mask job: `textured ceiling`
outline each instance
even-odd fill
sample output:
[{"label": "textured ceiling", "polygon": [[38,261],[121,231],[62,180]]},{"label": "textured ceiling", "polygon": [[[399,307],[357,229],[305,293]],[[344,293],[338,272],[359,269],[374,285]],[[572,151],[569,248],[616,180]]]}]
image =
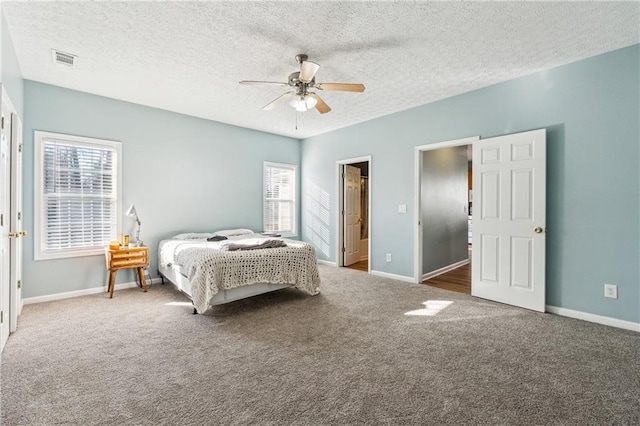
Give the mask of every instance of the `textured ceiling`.
[{"label": "textured ceiling", "polygon": [[[24,78],[281,135],[303,138],[340,128],[640,42],[640,2],[575,2],[201,2],[2,2]],[[297,131],[295,110],[285,104],[266,112],[260,109],[288,89],[276,86],[240,86],[238,80],[286,81],[288,74],[297,70],[295,54],[304,53],[322,66],[316,75],[317,82],[365,83],[365,93],[318,92],[333,110],[322,116],[314,110],[298,115]],[[78,55],[78,64],[75,69],[52,63],[51,48]]]}]

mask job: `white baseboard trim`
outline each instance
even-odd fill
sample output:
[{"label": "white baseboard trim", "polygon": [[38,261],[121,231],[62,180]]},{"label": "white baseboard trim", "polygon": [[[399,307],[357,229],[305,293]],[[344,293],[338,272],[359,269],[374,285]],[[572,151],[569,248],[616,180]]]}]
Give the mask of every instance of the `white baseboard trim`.
[{"label": "white baseboard trim", "polygon": [[438,269],[427,273],[422,275],[422,281],[432,278],[458,268],[465,265],[470,263],[470,259],[466,259],[455,263]]},{"label": "white baseboard trim", "polygon": [[382,271],[370,270],[370,274],[373,275],[389,278],[405,282],[411,283],[415,283],[415,281],[413,277],[404,276],[400,275],[383,272]]},{"label": "white baseboard trim", "polygon": [[337,266],[336,262],[334,262],[326,260],[319,259],[316,261],[320,264],[321,264],[332,266]]},{"label": "white baseboard trim", "polygon": [[[70,298],[106,292],[106,286],[92,288],[68,292],[27,298],[23,298],[22,301],[23,305],[33,304],[65,299]],[[138,287],[137,282],[128,282],[126,283],[116,284],[115,290],[119,290]],[[161,283],[161,278],[153,278],[150,284],[156,284]]]},{"label": "white baseboard trim", "polygon": [[586,321],[600,324],[633,331],[640,332],[640,323],[633,322],[584,312],[549,305],[545,305],[546,312],[558,315]]}]

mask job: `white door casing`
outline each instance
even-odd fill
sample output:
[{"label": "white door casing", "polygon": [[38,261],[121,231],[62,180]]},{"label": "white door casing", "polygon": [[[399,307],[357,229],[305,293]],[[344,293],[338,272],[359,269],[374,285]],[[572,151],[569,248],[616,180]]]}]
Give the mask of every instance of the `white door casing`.
[{"label": "white door casing", "polygon": [[26,234],[23,227],[22,200],[22,167],[23,161],[22,128],[22,123],[19,117],[15,114],[11,114],[11,158],[10,162],[11,168],[11,209],[10,228],[12,233],[19,236],[15,238],[10,239],[10,257],[11,267],[10,290],[10,332],[16,331],[17,327],[17,320],[22,308],[22,282],[23,260],[23,241]]},{"label": "white door casing", "polygon": [[9,160],[10,150],[9,142],[10,132],[9,108],[3,100],[0,118],[2,125],[0,131],[0,245],[0,322],[0,351],[2,351],[10,333],[9,322],[10,298],[10,272],[9,233],[10,225],[9,210],[10,182]]},{"label": "white door casing", "polygon": [[541,312],[545,311],[546,153],[546,129],[526,132],[481,140],[473,145],[473,180],[474,184],[473,229],[472,295]]},{"label": "white door casing", "polygon": [[361,171],[359,168],[349,165],[345,165],[344,175],[344,220],[345,238],[344,245],[345,249],[344,254],[344,266],[348,266],[352,264],[356,263],[360,260],[361,210],[361,205],[360,201],[361,195],[361,190],[360,181]]},{"label": "white door casing", "polygon": [[423,270],[423,235],[422,212],[422,196],[421,198],[422,186],[423,152],[437,149],[468,145],[473,145],[481,138],[477,136],[459,139],[418,146],[414,147],[414,157],[415,161],[414,166],[414,214],[415,218],[414,227],[414,282],[419,284],[424,281]]}]

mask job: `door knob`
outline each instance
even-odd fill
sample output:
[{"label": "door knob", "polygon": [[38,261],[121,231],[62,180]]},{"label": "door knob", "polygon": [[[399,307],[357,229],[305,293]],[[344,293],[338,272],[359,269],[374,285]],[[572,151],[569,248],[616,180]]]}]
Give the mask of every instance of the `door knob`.
[{"label": "door knob", "polygon": [[543,233],[543,228],[538,226],[534,228],[534,232],[539,234],[542,233]]},{"label": "door knob", "polygon": [[27,231],[24,230],[17,233],[21,236],[25,236],[27,235]]}]

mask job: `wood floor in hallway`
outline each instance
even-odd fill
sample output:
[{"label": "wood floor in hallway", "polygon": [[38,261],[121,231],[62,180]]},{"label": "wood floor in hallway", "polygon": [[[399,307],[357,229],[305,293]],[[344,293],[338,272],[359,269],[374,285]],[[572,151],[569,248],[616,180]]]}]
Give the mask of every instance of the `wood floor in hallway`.
[{"label": "wood floor in hallway", "polygon": [[351,269],[354,269],[366,272],[368,272],[368,260],[366,259],[364,260],[363,260],[348,266],[347,267]]},{"label": "wood floor in hallway", "polygon": [[423,284],[443,289],[467,294],[471,294],[471,278],[470,263],[453,270],[424,281]]}]

